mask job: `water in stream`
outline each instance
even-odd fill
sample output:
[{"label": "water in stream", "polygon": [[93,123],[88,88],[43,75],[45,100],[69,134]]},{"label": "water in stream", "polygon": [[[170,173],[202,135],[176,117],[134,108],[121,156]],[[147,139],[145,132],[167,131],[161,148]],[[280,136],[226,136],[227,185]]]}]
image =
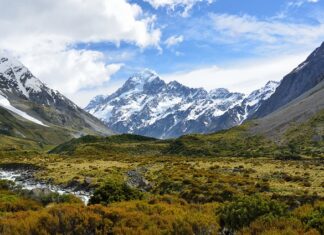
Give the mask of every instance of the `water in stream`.
[{"label": "water in stream", "polygon": [[91,194],[90,192],[85,191],[75,190],[71,188],[64,188],[59,186],[51,185],[46,183],[40,182],[24,177],[24,173],[23,170],[6,170],[0,169],[0,179],[12,181],[23,188],[24,189],[30,190],[37,189],[47,189],[53,192],[55,192],[61,194],[72,194],[79,198],[86,204],[87,204],[90,198]]}]

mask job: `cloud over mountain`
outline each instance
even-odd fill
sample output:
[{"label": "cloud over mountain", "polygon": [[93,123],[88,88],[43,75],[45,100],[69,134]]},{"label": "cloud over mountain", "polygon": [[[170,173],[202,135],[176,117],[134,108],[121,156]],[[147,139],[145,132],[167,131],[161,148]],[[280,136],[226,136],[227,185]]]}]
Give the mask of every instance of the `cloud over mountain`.
[{"label": "cloud over mountain", "polygon": [[[77,0],[54,1],[48,0],[36,0],[32,2],[20,0],[16,1],[0,0],[0,9],[7,9],[1,13],[0,28],[2,35],[0,42],[0,49],[5,49],[18,57],[40,77],[44,78],[44,81],[53,87],[59,88],[67,95],[72,96],[80,89],[87,88],[92,84],[97,86],[108,80],[112,74],[118,71],[122,64],[117,63],[106,64],[105,55],[101,51],[89,49],[79,49],[77,44],[84,43],[110,42],[118,45],[123,42],[133,44],[141,48],[158,46],[161,34],[160,30],[154,27],[155,16],[144,13],[139,5],[130,3],[125,0],[112,1],[96,0],[87,1]],[[61,86],[63,81],[66,86]],[[64,81],[56,78],[61,77]]]}]

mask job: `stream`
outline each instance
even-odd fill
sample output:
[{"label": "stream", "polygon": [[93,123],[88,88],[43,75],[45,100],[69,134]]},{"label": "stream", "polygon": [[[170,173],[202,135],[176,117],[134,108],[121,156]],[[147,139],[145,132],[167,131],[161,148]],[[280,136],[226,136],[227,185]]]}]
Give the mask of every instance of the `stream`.
[{"label": "stream", "polygon": [[0,180],[7,180],[15,182],[15,184],[22,187],[22,189],[32,190],[35,189],[47,189],[53,192],[59,193],[60,195],[67,194],[72,194],[79,198],[86,204],[88,204],[88,202],[91,196],[91,193],[87,191],[80,190],[76,190],[72,188],[61,187],[61,186],[56,185],[52,185],[48,183],[38,181],[34,180],[30,171],[29,170],[19,169],[14,170],[10,169],[1,169],[0,167]]}]

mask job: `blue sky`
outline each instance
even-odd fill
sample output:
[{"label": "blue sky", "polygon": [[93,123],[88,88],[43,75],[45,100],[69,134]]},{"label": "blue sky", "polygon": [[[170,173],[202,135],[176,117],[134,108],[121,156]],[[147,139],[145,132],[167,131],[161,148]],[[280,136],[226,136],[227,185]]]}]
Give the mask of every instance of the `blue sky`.
[{"label": "blue sky", "polygon": [[[157,16],[156,26],[162,29],[163,34],[161,38],[160,49],[156,48],[150,48],[143,50],[127,44],[121,44],[119,48],[112,45],[103,45],[102,50],[107,49],[107,53],[112,50],[120,51],[121,50],[129,51],[132,55],[127,62],[121,61],[126,65],[112,78],[117,80],[121,79],[124,80],[131,73],[144,68],[150,68],[162,75],[189,71],[216,65],[222,67],[230,68],[231,64],[235,64],[250,60],[257,60],[264,57],[281,56],[287,56],[292,54],[305,53],[314,49],[324,38],[322,37],[307,39],[303,42],[291,43],[295,36],[299,37],[304,35],[286,35],[282,32],[278,36],[274,36],[276,40],[259,39],[260,35],[256,34],[249,37],[244,33],[236,35],[232,37],[229,33],[223,32],[213,25],[213,18],[215,15],[225,17],[237,17],[238,19],[251,18],[251,24],[263,23],[289,25],[303,25],[307,27],[317,26],[321,25],[320,19],[324,10],[324,5],[320,1],[316,2],[312,1],[286,1],[274,0],[270,1],[250,0],[243,1],[233,0],[219,0],[212,3],[205,1],[198,3],[192,7],[187,16],[183,16],[184,6],[176,7],[174,11],[166,6],[156,9],[146,2],[139,0],[131,2],[138,4],[146,11]],[[165,44],[166,40],[172,36],[180,39],[177,44],[169,46]],[[236,25],[237,21],[233,20],[233,28],[241,26]],[[278,80],[281,77],[276,77],[272,79]]]},{"label": "blue sky", "polygon": [[[0,7],[8,8],[8,15],[0,16],[1,22],[8,21],[11,25],[0,23],[0,29],[8,35],[0,40],[0,47],[11,52],[19,58],[43,81],[62,92],[80,105],[85,106],[90,98],[99,94],[108,94],[119,88],[131,74],[147,68],[154,70],[166,81],[177,80],[189,86],[211,89],[219,87],[223,87],[247,93],[263,85],[269,80],[279,80],[296,66],[324,40],[324,0],[273,0],[269,1],[253,0],[99,0],[88,1],[74,0],[45,1],[35,0],[35,5],[29,6],[22,1],[12,3],[8,0],[0,0]],[[24,19],[25,14],[30,15],[29,20]],[[57,21],[58,16],[63,23]],[[24,40],[21,39],[20,30]]]}]

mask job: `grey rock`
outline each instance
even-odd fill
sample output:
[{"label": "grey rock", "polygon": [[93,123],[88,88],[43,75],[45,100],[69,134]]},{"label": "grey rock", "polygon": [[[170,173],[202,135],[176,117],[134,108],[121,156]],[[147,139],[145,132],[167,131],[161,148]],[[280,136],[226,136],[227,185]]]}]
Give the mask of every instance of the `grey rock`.
[{"label": "grey rock", "polygon": [[135,170],[131,170],[127,172],[127,174],[128,178],[127,183],[129,186],[138,188],[142,190],[143,191],[149,191],[151,190],[153,186],[152,183],[151,183],[143,177],[139,170],[139,169]]}]

